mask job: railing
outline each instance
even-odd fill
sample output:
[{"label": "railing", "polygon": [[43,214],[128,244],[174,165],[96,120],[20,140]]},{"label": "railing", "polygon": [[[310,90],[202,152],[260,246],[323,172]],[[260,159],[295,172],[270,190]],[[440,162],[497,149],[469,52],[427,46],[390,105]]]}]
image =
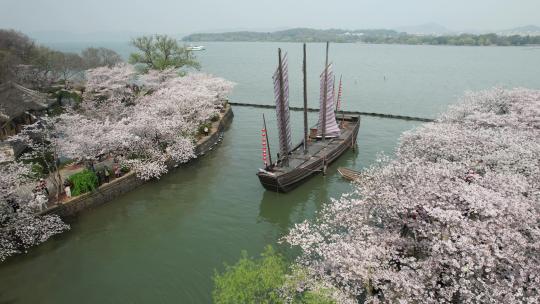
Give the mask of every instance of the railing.
[{"label": "railing", "polygon": [[[433,122],[435,119],[408,116],[400,115],[389,114],[369,112],[353,111],[340,111],[339,113],[343,112],[343,114],[355,114],[363,116],[369,116],[385,118],[392,119],[396,119],[413,121],[428,122]],[[243,103],[233,102],[229,102],[229,104],[235,106],[239,106],[259,108],[266,108],[273,109],[276,107],[273,105],[259,104]],[[290,110],[295,111],[303,111],[303,107],[290,107]],[[308,108],[307,111],[310,112],[318,112],[320,109],[312,108]]]}]

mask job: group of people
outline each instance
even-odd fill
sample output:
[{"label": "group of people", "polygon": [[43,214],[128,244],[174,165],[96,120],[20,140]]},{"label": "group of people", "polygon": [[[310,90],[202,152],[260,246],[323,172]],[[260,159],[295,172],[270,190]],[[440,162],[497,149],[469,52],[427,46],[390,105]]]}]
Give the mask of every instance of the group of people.
[{"label": "group of people", "polygon": [[115,178],[118,178],[122,176],[122,171],[120,166],[116,164],[115,164],[111,170],[108,166],[104,166],[101,170],[95,170],[92,165],[93,170],[96,174],[98,178],[98,181],[99,185],[110,182],[111,174],[114,174]]},{"label": "group of people", "polygon": [[[88,162],[86,166],[88,170],[89,170],[95,173],[98,179],[98,185],[101,185],[105,183],[109,183],[111,180],[112,173],[117,178],[122,176],[122,170],[120,166],[114,163],[112,170],[106,165],[101,168],[96,169],[94,162]],[[71,196],[71,190],[72,184],[68,179],[64,183],[64,192],[69,199]]]},{"label": "group of people", "polygon": [[42,178],[41,178],[36,185],[36,186],[33,191],[34,194],[41,194],[47,196],[45,197],[49,197],[50,194],[48,189],[46,180]]},{"label": "group of people", "polygon": [[34,206],[37,210],[41,211],[47,208],[47,204],[49,200],[50,193],[48,189],[46,180],[42,178],[41,178],[36,185],[32,192],[33,192],[33,198]]}]

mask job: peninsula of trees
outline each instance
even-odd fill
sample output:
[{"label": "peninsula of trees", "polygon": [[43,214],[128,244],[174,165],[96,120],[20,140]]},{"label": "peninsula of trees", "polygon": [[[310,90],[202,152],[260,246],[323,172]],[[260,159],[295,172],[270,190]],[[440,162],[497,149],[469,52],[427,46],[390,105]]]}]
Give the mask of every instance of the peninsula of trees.
[{"label": "peninsula of trees", "polygon": [[449,35],[438,36],[434,35],[416,35],[385,29],[353,30],[331,29],[323,30],[304,28],[297,28],[280,31],[272,32],[253,32],[249,31],[218,33],[198,33],[187,36],[182,40],[189,42],[210,41],[230,41],[259,42],[317,42],[356,43],[385,44],[435,45],[455,45],[478,46],[510,46],[533,45],[540,45],[540,36],[522,36],[518,35],[506,36],[501,36],[493,33],[477,35],[471,34]]},{"label": "peninsula of trees", "polygon": [[[123,62],[121,57],[112,50],[100,48],[87,48],[81,54],[60,52],[37,44],[22,33],[0,29],[0,126],[17,121],[16,127],[0,141],[0,147],[22,146],[20,153],[5,153],[0,149],[0,262],[12,255],[25,252],[30,248],[69,228],[57,215],[40,213],[50,207],[86,192],[94,191],[100,184],[101,176],[108,184],[110,172],[106,162],[116,169],[114,173],[117,178],[131,170],[142,180],[156,179],[168,172],[168,163],[180,164],[194,158],[196,143],[219,117],[234,84],[224,79],[195,71],[199,65],[194,55],[179,45],[175,39],[162,35],[145,36],[133,39],[132,44],[139,50],[130,56],[130,64]],[[20,119],[11,114],[29,102],[27,98],[41,96],[39,103],[49,107],[42,113]],[[67,166],[73,170],[64,177],[60,171]],[[56,103],[55,107],[47,102],[50,98]],[[9,102],[10,106],[11,112],[4,109]]]}]

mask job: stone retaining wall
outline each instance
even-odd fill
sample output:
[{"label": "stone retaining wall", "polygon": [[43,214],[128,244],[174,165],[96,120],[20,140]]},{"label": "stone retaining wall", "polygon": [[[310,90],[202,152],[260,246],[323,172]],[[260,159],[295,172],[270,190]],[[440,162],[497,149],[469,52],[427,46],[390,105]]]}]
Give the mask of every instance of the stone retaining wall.
[{"label": "stone retaining wall", "polygon": [[[94,191],[73,198],[60,204],[54,206],[40,213],[43,214],[55,214],[62,217],[73,216],[87,208],[100,205],[112,200],[117,197],[132,190],[146,182],[138,178],[134,172],[130,172],[119,178],[114,179],[109,183],[104,184]],[[224,132],[231,122],[233,117],[233,113],[230,105],[227,106],[220,120],[212,124],[211,134],[199,140],[195,148],[195,154],[199,157],[205,154],[209,151],[221,141]],[[177,166],[177,164],[169,164],[171,168]]]}]

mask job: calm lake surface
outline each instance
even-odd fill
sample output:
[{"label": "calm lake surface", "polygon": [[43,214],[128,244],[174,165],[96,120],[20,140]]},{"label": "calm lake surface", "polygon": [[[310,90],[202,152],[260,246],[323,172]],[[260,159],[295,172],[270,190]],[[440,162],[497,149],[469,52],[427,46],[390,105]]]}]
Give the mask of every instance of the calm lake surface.
[{"label": "calm lake surface", "polygon": [[[211,303],[212,275],[215,269],[221,270],[223,262],[234,263],[238,258],[241,250],[245,249],[252,255],[258,254],[266,244],[274,244],[294,224],[313,217],[330,199],[352,189],[351,185],[341,179],[336,170],[339,166],[361,169],[371,165],[380,151],[391,154],[401,133],[415,127],[419,123],[364,117],[358,138],[358,152],[349,151],[331,166],[327,176],[317,175],[290,194],[280,194],[264,191],[254,174],[261,165],[260,152],[261,113],[266,115],[274,147],[276,131],[274,113],[269,110],[235,107],[235,117],[220,146],[209,154],[165,176],[161,180],[149,183],[118,199],[84,213],[73,220],[71,230],[31,250],[28,254],[12,258],[0,265],[0,303]],[[467,90],[475,90],[499,86],[510,87],[519,86],[540,89],[540,48],[399,46],[392,45],[332,44],[330,54],[337,74],[344,74],[344,109],[428,117],[434,117],[459,98]],[[272,104],[271,76],[276,64],[276,48],[281,47],[289,53],[289,70],[291,86],[291,104],[301,104],[301,44],[287,43],[205,43],[207,51],[197,53],[205,71],[235,81],[238,85],[231,97],[233,101]],[[310,106],[318,107],[318,75],[323,68],[324,44],[309,44],[308,61]],[[93,43],[92,45],[113,48],[125,57],[131,51],[126,43]],[[302,129],[301,112],[292,112],[294,140],[300,140]],[[88,45],[67,43],[50,45],[61,50],[78,51]],[[310,114],[310,124],[316,121],[316,115]],[[287,254],[291,251],[280,246]]]}]

